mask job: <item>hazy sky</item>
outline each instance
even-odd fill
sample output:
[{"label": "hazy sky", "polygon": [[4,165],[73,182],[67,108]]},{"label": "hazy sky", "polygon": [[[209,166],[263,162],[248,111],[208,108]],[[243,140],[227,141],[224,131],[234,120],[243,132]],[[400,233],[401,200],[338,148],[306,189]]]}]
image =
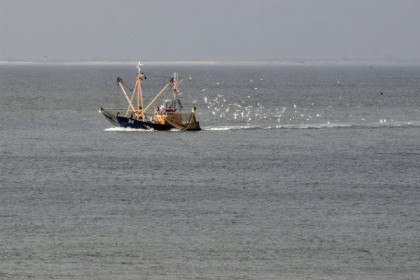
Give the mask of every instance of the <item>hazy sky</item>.
[{"label": "hazy sky", "polygon": [[241,60],[298,58],[311,59],[420,59],[420,0],[68,0],[0,0],[0,60],[165,60]]}]

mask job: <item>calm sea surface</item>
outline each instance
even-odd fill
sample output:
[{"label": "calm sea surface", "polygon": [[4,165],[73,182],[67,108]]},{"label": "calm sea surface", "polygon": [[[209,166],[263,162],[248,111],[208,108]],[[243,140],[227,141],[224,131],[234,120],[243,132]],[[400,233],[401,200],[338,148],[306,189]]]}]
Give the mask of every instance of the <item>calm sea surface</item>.
[{"label": "calm sea surface", "polygon": [[144,93],[149,101],[175,71],[185,78],[180,87],[183,100],[196,106],[203,132],[153,132],[116,129],[97,111],[99,107],[124,105],[124,100],[116,85],[116,77],[121,76],[129,86],[133,86],[136,72],[135,65],[92,66],[82,65],[0,65],[0,279],[420,279],[420,66],[326,66],[145,65]]}]

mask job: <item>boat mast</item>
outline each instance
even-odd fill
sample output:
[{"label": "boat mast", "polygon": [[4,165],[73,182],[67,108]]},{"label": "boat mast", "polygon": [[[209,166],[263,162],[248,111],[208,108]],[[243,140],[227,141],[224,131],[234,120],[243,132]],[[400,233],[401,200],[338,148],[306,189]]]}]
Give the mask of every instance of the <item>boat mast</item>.
[{"label": "boat mast", "polygon": [[142,114],[143,108],[143,104],[142,85],[142,81],[145,76],[141,70],[140,66],[144,65],[140,63],[140,61],[139,60],[137,67],[138,72],[137,73],[136,89],[137,93],[137,105],[136,116],[138,121],[141,115],[144,122],[145,120],[145,116],[146,115]]},{"label": "boat mast", "polygon": [[174,76],[172,80],[173,84],[173,100],[176,100],[178,97],[178,76],[176,72],[174,72]]}]

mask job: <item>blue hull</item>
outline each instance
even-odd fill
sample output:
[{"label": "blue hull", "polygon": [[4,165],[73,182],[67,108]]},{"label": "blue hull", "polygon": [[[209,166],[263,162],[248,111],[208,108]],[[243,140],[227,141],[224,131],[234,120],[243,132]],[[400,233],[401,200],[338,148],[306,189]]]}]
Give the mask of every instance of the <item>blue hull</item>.
[{"label": "blue hull", "polygon": [[138,120],[130,118],[123,117],[117,116],[116,119],[120,127],[129,128],[141,129],[150,130],[150,129],[162,131],[166,131],[172,129],[173,127],[169,125],[153,123],[153,122]]},{"label": "blue hull", "polygon": [[168,124],[161,124],[149,121],[137,120],[136,119],[119,116],[117,112],[117,115],[116,115],[107,111],[101,107],[100,111],[106,118],[112,124],[117,127],[129,128],[149,130],[166,131],[173,129],[184,130],[197,131],[201,130],[199,123],[195,121],[194,115],[191,117],[194,121],[193,125],[189,125],[189,124],[182,128],[176,127],[172,125]]}]

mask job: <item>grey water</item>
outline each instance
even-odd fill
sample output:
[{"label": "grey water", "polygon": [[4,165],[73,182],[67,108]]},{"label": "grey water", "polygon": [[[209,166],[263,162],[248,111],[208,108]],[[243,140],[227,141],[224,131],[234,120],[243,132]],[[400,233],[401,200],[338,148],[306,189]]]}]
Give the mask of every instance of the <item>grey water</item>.
[{"label": "grey water", "polygon": [[145,65],[144,91],[147,103],[176,71],[182,79],[180,86],[182,101],[196,106],[198,119],[203,130],[199,132],[164,132],[115,129],[98,111],[99,107],[124,106],[124,99],[116,84],[117,75],[133,87],[136,73],[135,65],[25,65],[3,64],[0,68],[0,279],[420,279],[420,67],[389,65],[182,65]]}]

